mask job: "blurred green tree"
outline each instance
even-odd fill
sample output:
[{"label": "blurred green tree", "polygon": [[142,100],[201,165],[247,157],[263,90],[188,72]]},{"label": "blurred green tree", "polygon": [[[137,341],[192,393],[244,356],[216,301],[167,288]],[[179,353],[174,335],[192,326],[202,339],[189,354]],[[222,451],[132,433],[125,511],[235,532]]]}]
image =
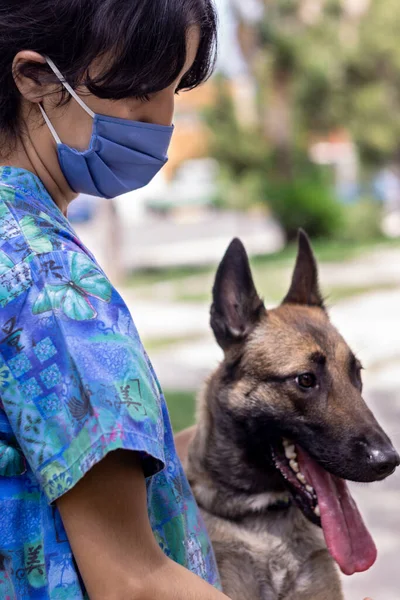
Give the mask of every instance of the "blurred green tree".
[{"label": "blurred green tree", "polygon": [[[400,160],[400,52],[398,48],[398,33],[400,29],[400,2],[395,0],[260,0],[264,8],[262,18],[255,20],[247,19],[244,3],[238,3],[239,38],[243,54],[256,89],[256,120],[250,125],[241,123],[230,92],[230,86],[219,80],[216,106],[207,115],[210,126],[212,152],[220,162],[228,179],[237,184],[250,180],[254,203],[266,199],[272,192],[285,202],[284,188],[292,198],[296,182],[308,189],[313,180],[327,204],[329,183],[326,177],[321,177],[308,161],[308,151],[311,141],[340,129],[348,131],[358,148],[365,169]],[[328,232],[327,221],[332,220],[332,234],[336,231],[340,221],[339,213],[335,219],[333,205],[330,201],[326,215],[318,208],[321,223],[315,222],[315,229],[325,236]],[[280,216],[290,238],[293,226],[285,222],[288,211],[282,209]],[[316,201],[303,203],[311,211]],[[243,189],[243,204],[248,205],[249,201]],[[278,203],[269,202],[276,213]],[[303,221],[310,221],[308,212]],[[306,198],[300,191],[297,196]]]},{"label": "blurred green tree", "polygon": [[326,134],[337,128],[345,127],[351,133],[361,152],[364,160],[374,166],[398,158],[400,149],[400,55],[398,37],[400,29],[400,1],[392,0],[260,0],[264,6],[263,18],[254,23],[246,22],[245,13],[238,14],[241,46],[250,71],[257,83],[259,116],[264,124],[264,133],[277,150],[286,154],[299,142],[302,147],[313,134]]}]

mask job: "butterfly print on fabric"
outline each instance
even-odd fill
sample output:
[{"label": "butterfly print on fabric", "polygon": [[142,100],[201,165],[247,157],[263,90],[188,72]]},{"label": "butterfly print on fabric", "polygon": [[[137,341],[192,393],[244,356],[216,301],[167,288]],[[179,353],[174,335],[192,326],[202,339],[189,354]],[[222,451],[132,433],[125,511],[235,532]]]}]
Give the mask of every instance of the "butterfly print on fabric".
[{"label": "butterfly print on fabric", "polygon": [[66,280],[54,285],[46,284],[43,289],[39,294],[34,304],[33,309],[33,314],[40,314],[52,310],[62,310],[66,316],[74,320],[80,321],[89,320],[96,318],[97,313],[91,303],[89,298],[93,297],[104,302],[109,303],[111,299],[112,291],[112,286],[105,276],[97,269],[91,260],[79,253],[71,253],[69,256],[70,270],[70,279]]},{"label": "butterfly print on fabric", "polygon": [[53,250],[53,245],[49,237],[37,224],[34,217],[31,215],[27,215],[21,219],[20,226],[25,237],[28,242],[31,249],[36,253],[40,254],[50,252]]}]

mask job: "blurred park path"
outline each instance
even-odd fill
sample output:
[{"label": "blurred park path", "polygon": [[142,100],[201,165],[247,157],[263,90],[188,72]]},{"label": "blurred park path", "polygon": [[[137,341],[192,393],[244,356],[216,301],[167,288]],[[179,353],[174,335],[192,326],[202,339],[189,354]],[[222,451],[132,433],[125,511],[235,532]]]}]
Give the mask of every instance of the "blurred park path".
[{"label": "blurred park path", "polygon": [[98,199],[99,206],[92,221],[75,225],[76,230],[82,240],[94,254],[113,281],[117,260],[120,261],[119,268],[127,271],[146,268],[162,268],[179,265],[204,265],[218,263],[232,237],[240,237],[252,254],[262,254],[276,252],[284,246],[284,237],[281,229],[275,220],[264,215],[260,218],[258,213],[252,214],[236,211],[221,211],[206,209],[191,213],[183,213],[171,218],[149,214],[142,221],[125,216],[125,220],[118,220],[110,202]]}]

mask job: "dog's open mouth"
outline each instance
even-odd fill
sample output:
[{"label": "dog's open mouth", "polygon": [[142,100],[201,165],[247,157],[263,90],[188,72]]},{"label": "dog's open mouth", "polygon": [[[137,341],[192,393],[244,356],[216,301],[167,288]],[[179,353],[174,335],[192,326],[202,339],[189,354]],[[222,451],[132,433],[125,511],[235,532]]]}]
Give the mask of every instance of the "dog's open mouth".
[{"label": "dog's open mouth", "polygon": [[345,481],[327,472],[301,448],[287,440],[283,440],[282,446],[273,448],[273,454],[275,465],[285,478],[296,503],[306,516],[314,523],[322,527],[329,552],[336,561],[344,574],[351,575],[356,572],[366,571],[374,564],[377,554],[375,545],[366,527]]}]

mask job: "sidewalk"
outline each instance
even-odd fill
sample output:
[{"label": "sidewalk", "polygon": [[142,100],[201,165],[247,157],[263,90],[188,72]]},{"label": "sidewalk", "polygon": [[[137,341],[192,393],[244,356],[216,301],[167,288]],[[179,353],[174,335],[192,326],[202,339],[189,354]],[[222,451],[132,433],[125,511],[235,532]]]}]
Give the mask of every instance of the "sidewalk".
[{"label": "sidewalk", "polygon": [[[75,225],[75,229],[82,240],[91,250],[110,277],[114,266],[110,260],[110,253],[114,254],[116,249],[126,271],[140,268],[181,266],[217,264],[233,237],[240,237],[251,254],[264,254],[276,252],[283,247],[284,241],[281,229],[273,219],[234,211],[219,211],[207,210],[193,218],[164,218],[148,215],[143,223],[118,221],[112,218],[111,205],[107,201],[101,202],[94,221]],[[105,240],[113,240],[113,244],[105,244]]]}]

